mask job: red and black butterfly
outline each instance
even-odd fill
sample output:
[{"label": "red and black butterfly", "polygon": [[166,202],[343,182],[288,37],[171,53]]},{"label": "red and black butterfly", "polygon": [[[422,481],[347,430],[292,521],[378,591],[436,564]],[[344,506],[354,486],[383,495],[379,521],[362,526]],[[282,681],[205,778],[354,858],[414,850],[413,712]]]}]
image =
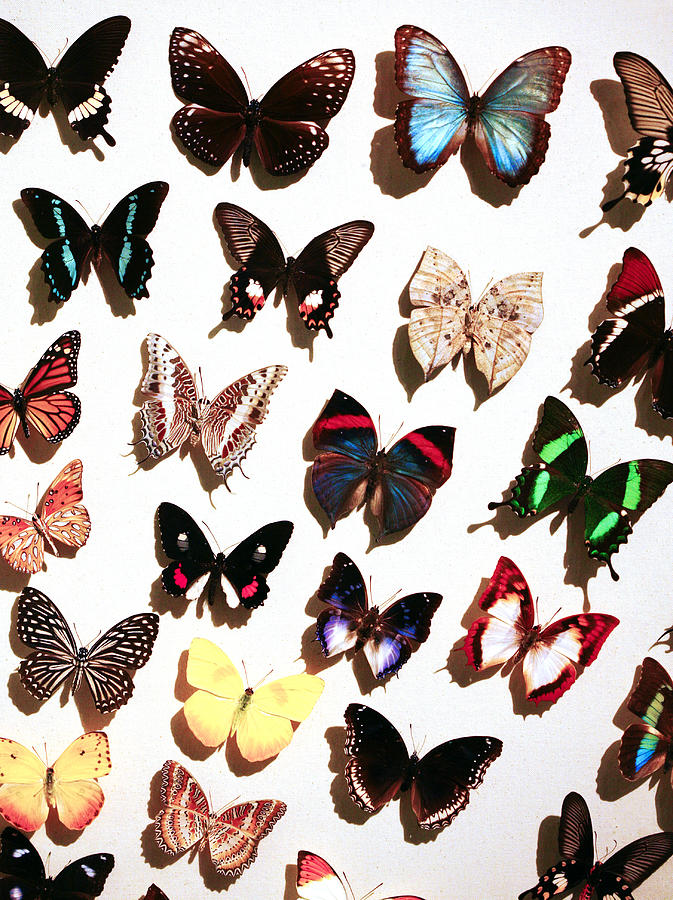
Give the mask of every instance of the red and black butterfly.
[{"label": "red and black butterfly", "polygon": [[367,706],[353,703],[345,711],[347,734],[345,752],[350,757],[346,766],[345,775],[350,796],[359,807],[369,812],[375,812],[394,798],[398,793],[410,790],[412,808],[422,829],[435,829],[448,825],[469,803],[469,791],[482,783],[486,769],[502,752],[502,742],[497,738],[481,736],[461,737],[438,745],[420,759],[415,751],[410,756],[399,732],[384,716]]},{"label": "red and black butterfly", "polygon": [[101,226],[94,224],[90,228],[76,210],[64,200],[44,189],[30,188],[21,191],[21,196],[29,211],[39,232],[46,238],[54,240],[42,254],[42,269],[45,280],[50,288],[49,301],[66,302],[76,288],[89,261],[99,271],[104,257],[108,260],[120,285],[130,298],[148,297],[149,293],[146,286],[154,263],[151,247],[145,239],[155,226],[158,215],[169,188],[166,182],[150,182],[135,189],[121,200],[107,217]]},{"label": "red and black butterfly", "polygon": [[286,258],[275,235],[268,226],[250,212],[230,203],[219,203],[214,211],[222,230],[230,253],[241,266],[229,281],[232,307],[223,317],[224,321],[233,315],[250,321],[263,306],[270,293],[279,285],[285,296],[291,285],[297,296],[299,313],[308,329],[324,329],[331,339],[332,334],[329,324],[341,295],[336,282],[350,267],[370,239],[374,231],[374,224],[365,220],[357,220],[332,228],[310,241],[297,257]]},{"label": "red and black butterfly", "polygon": [[172,33],[169,46],[169,58],[173,88],[176,94],[188,104],[174,115],[172,123],[179,139],[198,159],[215,166],[221,166],[242,146],[243,165],[248,166],[254,144],[265,169],[272,175],[289,175],[310,167],[322,154],[329,142],[328,135],[318,122],[327,122],[339,112],[348,94],[355,70],[354,54],[348,49],[334,49],[309,59],[277,81],[261,100],[249,100],[244,86],[233,68],[199,32],[177,27]]},{"label": "red and black butterfly", "polygon": [[79,398],[64,389],[74,386],[77,381],[77,361],[81,340],[79,331],[73,330],[63,334],[47,349],[20,387],[12,392],[0,384],[0,455],[7,453],[11,447],[20,422],[26,438],[30,437],[30,428],[34,427],[49,443],[58,443],[71,434],[80,420],[81,406]]},{"label": "red and black butterfly", "polygon": [[587,362],[598,380],[611,387],[617,387],[646,368],[651,370],[653,408],[664,418],[673,418],[673,330],[665,328],[665,300],[662,285],[652,263],[642,251],[632,247],[625,251],[620,274],[607,296],[607,307],[612,316],[602,322],[592,336],[592,354]]},{"label": "red and black butterfly", "polygon": [[410,527],[423,517],[429,508],[434,493],[451,475],[455,428],[448,426],[430,426],[417,429],[401,438],[387,451],[379,450],[375,426],[366,409],[350,396],[336,389],[313,427],[313,441],[318,454],[312,466],[312,484],[315,495],[333,527],[340,518],[367,502],[379,522],[380,537]]},{"label": "red and black butterfly", "polygon": [[600,900],[633,900],[631,892],[650,876],[673,855],[673,832],[660,832],[643,837],[625,846],[603,862],[594,862],[592,822],[587,805],[582,796],[575,792],[569,792],[563,801],[559,831],[559,848],[561,860],[545,872],[535,887],[523,891],[517,900],[523,900],[527,895],[544,900],[567,892],[586,880],[586,885],[580,896],[580,900],[590,900],[594,892]]},{"label": "red and black butterfly", "polygon": [[115,141],[105,129],[111,106],[111,100],[102,85],[117,63],[131,26],[131,20],[125,16],[115,16],[103,20],[90,28],[79,37],[64,54],[60,64],[48,68],[36,46],[16,26],[0,18],[0,133],[18,139],[31,122],[44,96],[53,107],[60,100],[67,114],[69,125],[82,140],[89,140],[101,135],[109,146],[115,146]]}]

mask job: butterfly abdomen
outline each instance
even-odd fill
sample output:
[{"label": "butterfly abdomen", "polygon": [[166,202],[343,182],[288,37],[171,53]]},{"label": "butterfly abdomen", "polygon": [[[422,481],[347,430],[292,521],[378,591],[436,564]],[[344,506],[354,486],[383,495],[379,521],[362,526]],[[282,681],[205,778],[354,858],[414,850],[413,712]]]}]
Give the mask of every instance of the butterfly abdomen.
[{"label": "butterfly abdomen", "polygon": [[406,768],[401,786],[400,787],[400,792],[405,792],[411,787],[417,775],[419,759],[418,755],[415,750],[409,757],[409,762]]},{"label": "butterfly abdomen", "polygon": [[242,144],[242,162],[245,167],[249,166],[254,141],[255,131],[259,124],[261,119],[260,104],[258,100],[254,99],[249,102],[244,118],[246,128],[246,132]]}]

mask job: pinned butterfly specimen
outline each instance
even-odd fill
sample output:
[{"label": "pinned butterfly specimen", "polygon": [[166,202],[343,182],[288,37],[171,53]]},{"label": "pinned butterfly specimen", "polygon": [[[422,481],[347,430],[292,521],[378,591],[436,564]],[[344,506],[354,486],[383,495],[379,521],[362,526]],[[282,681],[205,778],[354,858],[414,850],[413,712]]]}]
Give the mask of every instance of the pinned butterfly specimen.
[{"label": "pinned butterfly specimen", "polygon": [[31,841],[13,827],[6,827],[0,835],[0,896],[13,900],[92,900],[103,893],[106,881],[115,864],[114,856],[109,853],[98,853],[85,856],[70,863],[55,877],[47,877],[43,860]]},{"label": "pinned butterfly specimen", "polygon": [[466,276],[454,260],[435,248],[428,247],[410,284],[410,297],[413,308],[408,330],[410,346],[427,380],[435,370],[447,364],[460,352],[465,356],[473,349],[477,368],[486,377],[489,395],[512,378],[523,364],[529,352],[532,335],[543,320],[542,273],[528,272],[511,275],[487,288],[477,302],[473,304]]},{"label": "pinned butterfly specimen", "polygon": [[257,854],[259,842],[269,833],[286,811],[286,804],[277,800],[261,800],[238,803],[216,813],[211,812],[207,798],[200,786],[185,768],[174,760],[167,760],[162,767],[161,797],[164,808],[155,818],[155,835],[159,847],[170,856],[181,853],[198,844],[199,850],[208,845],[212,862],[218,873],[235,877],[252,864]]},{"label": "pinned butterfly specimen", "polygon": [[496,665],[509,662],[508,669],[522,660],[527,699],[536,703],[543,701],[554,702],[573,685],[576,677],[575,663],[586,667],[594,661],[608,636],[619,623],[618,619],[610,615],[590,613],[561,618],[544,627],[535,623],[535,612],[529,587],[519,568],[509,559],[503,556],[499,560],[488,586],[479,599],[479,606],[490,615],[478,619],[470,626],[463,648],[470,664],[478,671]]},{"label": "pinned butterfly specimen", "polygon": [[586,885],[581,894],[581,900],[589,900],[595,894],[601,900],[633,900],[631,892],[668,860],[673,853],[673,832],[659,832],[636,840],[622,848],[602,862],[594,862],[592,822],[587,805],[582,796],[575,792],[570,792],[563,801],[559,829],[559,848],[561,859],[544,874],[536,886],[520,893],[519,900],[529,895],[544,899],[565,893],[585,881]]},{"label": "pinned butterfly specimen", "polygon": [[585,520],[585,543],[589,557],[606,562],[614,581],[619,577],[612,566],[611,557],[627,540],[633,529],[632,522],[659,498],[673,479],[673,464],[663,460],[643,459],[620,463],[604,471],[594,479],[587,474],[588,458],[587,444],[579,422],[565,404],[557,398],[549,396],[545,400],[542,418],[533,437],[533,448],[543,462],[537,465],[523,468],[507,501],[488,503],[489,510],[508,505],[518,516],[535,515],[564,500],[568,501],[567,515],[583,501]]},{"label": "pinned butterfly specimen", "polygon": [[246,687],[239,673],[227,655],[218,647],[207,639],[193,638],[188,655],[186,677],[188,684],[197,690],[185,701],[183,709],[188,726],[197,739],[207,747],[219,747],[234,735],[241,755],[252,763],[275,756],[291,742],[294,732],[291,722],[301,722],[308,717],[324,688],[324,681],[318,677],[304,673],[283,677],[256,688]]},{"label": "pinned butterfly specimen", "polygon": [[107,714],[127,703],[133,692],[133,682],[127,670],[142,668],[150,658],[158,632],[159,618],[156,613],[141,613],[125,618],[99,637],[90,647],[78,647],[71,630],[58,608],[44,593],[31,587],[25,587],[20,595],[17,612],[17,632],[22,642],[35,650],[19,665],[19,676],[24,687],[39,700],[49,698],[66,679],[73,675],[71,694],[75,694],[84,680],[90,689],[96,708],[100,713]]},{"label": "pinned butterfly specimen", "polygon": [[651,371],[653,407],[663,418],[673,418],[673,331],[665,326],[665,300],[662,286],[654,267],[646,255],[636,248],[628,248],[624,254],[621,273],[607,295],[607,309],[612,315],[601,323],[592,336],[592,352],[588,361],[596,378],[602,383],[616,388],[646,368]]},{"label": "pinned butterfly specimen", "polygon": [[145,401],[140,411],[141,440],[147,447],[147,455],[140,464],[151,458],[157,460],[180,447],[188,440],[193,447],[200,443],[216,474],[225,480],[236,467],[240,467],[256,440],[256,428],[265,419],[271,395],[287,372],[285,365],[271,365],[248,374],[226,387],[211,401],[200,395],[194,377],[176,350],[161,335],[150,333],[146,339],[148,366],[140,389],[151,398]]},{"label": "pinned butterfly specimen", "polygon": [[369,606],[366,586],[359,570],[353,561],[343,553],[336,553],[330,573],[320,586],[317,597],[329,606],[319,615],[316,625],[316,632],[323,654],[327,657],[352,649],[356,652],[362,648],[375,678],[382,679],[397,672],[411,656],[412,642],[423,643],[429,636],[432,618],[442,600],[442,594],[426,592],[411,594],[395,601],[380,612],[378,606]]},{"label": "pinned butterfly specimen", "polygon": [[6,454],[12,446],[19,424],[21,424],[25,437],[29,439],[31,426],[50,443],[58,443],[70,435],[80,420],[81,404],[78,397],[64,389],[74,386],[77,382],[77,361],[81,340],[79,331],[69,331],[60,336],[45,352],[19,388],[11,391],[0,384],[0,455]]},{"label": "pinned butterfly specimen", "polygon": [[[301,900],[349,900],[349,895],[342,880],[328,862],[318,855],[308,851],[302,850],[298,852],[296,885],[298,895]],[[388,899],[391,900],[423,900],[417,896],[406,895]]]},{"label": "pinned butterfly specimen", "polygon": [[368,412],[354,398],[337,389],[312,427],[313,441],[318,454],[312,466],[312,485],[316,498],[328,517],[332,529],[338,520],[366,503],[379,522],[379,538],[412,526],[426,514],[436,491],[451,475],[455,428],[448,426],[430,426],[417,429],[404,436],[388,450],[379,450],[375,426]]},{"label": "pinned butterfly specimen", "polygon": [[162,546],[166,555],[173,561],[162,571],[162,583],[165,591],[173,596],[184,596],[194,600],[205,590],[209,605],[213,603],[216,589],[224,577],[232,585],[241,605],[248,609],[254,609],[262,605],[269,592],[266,576],[276,568],[295,527],[288,520],[269,523],[251,534],[227,555],[220,551],[214,554],[203,531],[187,512],[172,503],[164,502],[159,505],[157,512]]},{"label": "pinned butterfly specimen", "polygon": [[14,740],[0,737],[0,815],[12,825],[24,831],[35,831],[46,821],[50,808],[54,808],[59,819],[68,830],[82,830],[99,814],[104,802],[104,796],[97,779],[109,773],[111,766],[108,738],[104,732],[87,732],[74,740],[52,765],[47,766],[35,753]]},{"label": "pinned butterfly specimen", "polygon": [[31,574],[37,573],[43,566],[45,544],[58,557],[57,543],[76,549],[85,544],[89,536],[91,524],[87,510],[80,501],[83,499],[82,484],[82,462],[77,459],[67,464],[50,485],[30,520],[14,515],[4,515],[0,517],[0,556],[16,571]]},{"label": "pinned butterfly specimen", "polygon": [[115,67],[131,27],[131,21],[125,16],[114,16],[101,21],[84,32],[65,52],[59,64],[48,68],[35,44],[10,22],[0,18],[0,133],[18,139],[30,124],[44,96],[52,107],[59,101],[64,105],[70,127],[83,140],[95,139],[100,134],[110,147],[117,143],[105,129],[112,102],[102,85]]},{"label": "pinned butterfly specimen", "polygon": [[264,305],[270,293],[278,286],[286,296],[291,286],[297,296],[299,313],[308,329],[317,330],[324,329],[328,337],[332,337],[329,321],[333,316],[341,295],[337,285],[338,280],[350,267],[375,232],[373,223],[363,220],[352,221],[328,230],[310,241],[297,257],[285,257],[277,238],[267,225],[251,213],[233,204],[221,203],[216,206],[215,214],[222,229],[229,252],[241,266],[229,281],[232,306],[222,319],[235,315],[245,320],[251,320]]},{"label": "pinned butterfly specimen", "polygon": [[419,173],[435,169],[456,153],[469,134],[473,135],[479,150],[491,172],[511,187],[527,184],[544,162],[551,128],[544,117],[557,108],[571,60],[571,53],[565,47],[544,47],[521,56],[508,66],[491,84],[482,96],[470,94],[463,73],[446,47],[431,34],[415,26],[403,25],[395,32],[395,75],[398,88],[412,98],[398,104],[395,123],[395,140],[404,165]]},{"label": "pinned butterfly specimen", "polygon": [[639,681],[628,700],[628,709],[641,718],[642,722],[629,725],[622,736],[619,754],[619,767],[625,778],[632,781],[652,775],[660,769],[670,771],[673,766],[673,683],[667,671],[654,658],[646,657],[643,662]]},{"label": "pinned butterfly specimen", "polygon": [[415,751],[409,755],[401,735],[387,719],[373,709],[361,704],[350,704],[345,711],[347,734],[345,749],[348,759],[345,775],[350,796],[359,807],[368,812],[375,812],[394,798],[398,792],[410,791],[412,808],[422,829],[437,829],[450,824],[469,802],[469,791],[481,785],[486,769],[502,752],[502,742],[494,737],[471,736],[448,741],[437,746],[419,759]]},{"label": "pinned butterfly specimen", "polygon": [[42,188],[28,188],[21,191],[21,196],[42,236],[53,241],[42,254],[42,269],[46,284],[50,287],[49,301],[64,302],[68,300],[90,263],[97,270],[101,269],[104,258],[111,265],[118,282],[129,298],[135,299],[149,296],[146,284],[150,276],[154,261],[151,248],[145,238],[155,226],[160,209],[169,189],[166,182],[151,182],[134,189],[118,203],[102,224],[89,227],[79,213],[63,199]]},{"label": "pinned butterfly specimen", "polygon": [[248,167],[254,145],[265,169],[272,175],[290,175],[309,168],[322,154],[329,144],[328,134],[318,122],[326,123],[339,112],[348,94],[355,70],[354,54],[348,49],[336,49],[324,52],[304,62],[277,81],[261,100],[249,100],[244,86],[233,68],[203,36],[192,30],[176,27],[171,36],[168,55],[174,92],[188,104],[174,115],[172,123],[179,140],[195,157],[213,166],[221,166],[241,147],[243,165]]},{"label": "pinned butterfly specimen", "polygon": [[632,126],[642,137],[628,152],[623,179],[625,190],[620,196],[604,204],[601,208],[607,212],[625,198],[646,206],[662,194],[673,169],[673,145],[672,141],[673,117],[673,91],[668,81],[654,65],[643,57],[631,52],[617,52],[613,60],[615,69],[623,85],[629,118]]}]

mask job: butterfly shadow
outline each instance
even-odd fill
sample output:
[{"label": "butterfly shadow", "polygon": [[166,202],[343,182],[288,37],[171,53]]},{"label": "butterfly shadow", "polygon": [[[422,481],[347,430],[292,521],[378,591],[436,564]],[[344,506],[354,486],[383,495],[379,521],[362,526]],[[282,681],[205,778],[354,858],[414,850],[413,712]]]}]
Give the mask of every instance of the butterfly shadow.
[{"label": "butterfly shadow", "polygon": [[[216,166],[199,159],[181,142],[175,130],[172,119],[169,128],[172,141],[175,146],[178,150],[186,159],[189,164],[200,171],[205,175],[210,177],[218,175],[223,166]],[[237,181],[240,173],[240,161],[234,156],[231,167],[231,178],[232,182]]]},{"label": "butterfly shadow", "polygon": [[[312,480],[312,464],[306,470],[304,482],[303,495],[304,502],[309,512],[320,526],[323,532],[323,538],[326,539],[331,529],[329,521],[325,513],[319,503],[313,489]],[[304,460],[312,463],[316,455],[313,440],[313,425],[311,425],[305,435],[302,441],[302,452]]]},{"label": "butterfly shadow", "polygon": [[[459,687],[464,688],[472,684],[480,682],[492,676],[495,668],[486,668],[479,671],[474,669],[469,663],[463,649],[466,636],[465,634],[455,641],[449,652],[445,666],[438,671],[446,670],[451,677],[451,683],[457,683]],[[467,632],[476,619],[483,617],[484,613],[479,604],[479,600],[490,582],[490,577],[482,577],[479,587],[461,620],[461,626]]]},{"label": "butterfly shadow", "polygon": [[[40,325],[53,321],[59,310],[60,304],[48,300],[49,290],[42,271],[42,260],[40,255],[30,269],[26,286],[29,297],[29,302],[33,309],[31,323]],[[33,244],[44,250],[52,241],[43,237],[36,227],[29,211],[22,199],[18,198],[12,202],[13,209],[23,226],[26,234]]]},{"label": "butterfly shadow", "polygon": [[40,104],[39,109],[40,118],[47,118],[51,112],[54,118],[61,142],[68,148],[73,155],[88,151],[99,161],[105,160],[105,154],[99,146],[92,139],[84,140],[75,132],[68,121],[67,113],[62,103],[58,103],[52,106],[45,97]]},{"label": "butterfly shadow", "polygon": [[344,774],[345,764],[345,755],[344,750],[346,735],[346,729],[342,726],[329,726],[325,732],[325,738],[330,749],[330,758],[328,762],[328,770],[337,774],[331,784],[330,793],[335,811],[339,818],[350,824],[362,825],[370,819],[371,814],[360,808],[349,796]]},{"label": "butterfly shadow", "polygon": [[460,159],[467,175],[472,193],[495,208],[511,204],[518,196],[524,186],[511,187],[491,173],[482,156],[476,144],[474,137],[470,132],[465,139],[460,151]]},{"label": "butterfly shadow", "polygon": [[[343,654],[336,654],[331,657],[325,657],[316,634],[316,620],[318,616],[326,607],[318,598],[318,588],[305,605],[305,613],[313,620],[302,634],[300,658],[304,661],[307,674],[315,675],[339,663]],[[331,570],[332,564],[328,563],[324,568],[321,580],[321,585]]]},{"label": "butterfly shadow", "polygon": [[13,148],[18,141],[18,138],[15,138],[8,135],[0,135],[0,154],[7,155],[12,148]]},{"label": "butterfly shadow", "polygon": [[[143,829],[140,839],[142,857],[151,868],[158,869],[163,869],[175,862],[177,858],[166,853],[159,847],[156,837],[154,818],[164,807],[161,798],[162,771],[160,770],[152,776],[150,783],[149,799],[147,806],[148,815],[152,821]],[[198,845],[190,853],[192,860],[198,849]]]},{"label": "butterfly shadow", "polygon": [[[555,816],[551,815],[544,818],[540,824],[538,835],[538,841],[536,853],[536,868],[538,873],[546,872],[550,867],[558,862],[559,856],[558,838],[560,823],[560,816]],[[577,889],[567,896],[574,898],[579,897],[579,890]]]},{"label": "butterfly shadow", "polygon": [[297,884],[298,868],[296,864],[287,864],[285,871],[285,889],[281,900],[296,900],[297,896]]},{"label": "butterfly shadow", "polygon": [[[399,381],[407,394],[407,399],[410,404],[415,392],[426,382],[422,368],[414,356],[410,345],[407,322],[399,327],[396,331],[392,346],[392,352],[393,364]],[[409,321],[411,315],[412,307],[410,296],[410,285],[414,276],[412,273],[398,298],[398,306],[400,315]]]},{"label": "butterfly shadow", "polygon": [[668,438],[673,440],[673,420],[664,418],[652,408],[652,395],[651,380],[649,372],[645,370],[634,399],[636,410],[635,426],[642,428],[649,435],[663,440]]}]

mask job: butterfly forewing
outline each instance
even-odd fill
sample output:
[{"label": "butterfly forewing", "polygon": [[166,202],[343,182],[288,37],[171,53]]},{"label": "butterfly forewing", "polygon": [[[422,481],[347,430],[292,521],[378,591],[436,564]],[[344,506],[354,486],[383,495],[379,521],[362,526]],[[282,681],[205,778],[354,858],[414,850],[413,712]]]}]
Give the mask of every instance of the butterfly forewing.
[{"label": "butterfly forewing", "polygon": [[595,884],[595,888],[601,898],[609,898],[609,891],[622,892],[626,889],[635,889],[673,855],[673,832],[659,832],[636,840],[616,852],[601,865]]},{"label": "butterfly forewing", "polygon": [[155,818],[155,833],[157,842],[162,850],[171,855],[185,851],[205,837],[209,830],[210,810],[207,798],[199,785],[186,769],[174,760],[167,760],[162,767],[161,800],[165,807]]},{"label": "butterfly forewing", "polygon": [[17,139],[30,124],[35,113],[46,90],[47,68],[37,47],[15,26],[4,19],[0,19],[0,133]]},{"label": "butterfly forewing", "polygon": [[184,596],[191,583],[206,573],[211,571],[215,561],[215,556],[203,531],[188,513],[172,503],[164,502],[158,506],[157,514],[162,545],[165,553],[173,562],[162,571],[162,583],[165,590],[173,596]]},{"label": "butterfly forewing", "polygon": [[404,782],[410,762],[409,755],[403,740],[396,728],[383,716],[366,705],[352,703],[346,708],[345,717],[347,730],[345,752],[349,758],[346,765],[345,774],[349,795],[359,807],[369,812],[374,812],[393,799]]},{"label": "butterfly forewing", "polygon": [[169,59],[173,89],[177,95],[189,103],[193,103],[224,113],[238,113],[241,118],[248,104],[248,99],[244,86],[235,71],[216,49],[198,32],[183,28],[175,28],[171,35],[169,46]]},{"label": "butterfly forewing", "polygon": [[260,800],[240,804],[230,807],[212,819],[208,834],[211,857],[217,871],[222,874],[239,875],[253,863],[258,851],[258,844],[272,829],[277,822],[285,813],[287,808],[285,804],[276,800]]},{"label": "butterfly forewing", "polygon": [[265,577],[276,568],[293,532],[294,526],[290,521],[279,521],[263,526],[245,539],[226,556],[223,574],[234,588],[243,606],[247,609],[254,609],[263,604],[270,591]]},{"label": "butterfly forewing", "polygon": [[670,768],[673,743],[673,684],[666,670],[654,659],[648,657],[643,660],[641,673],[637,685],[628,700],[628,709],[642,719],[641,723],[629,725],[622,737],[619,754],[619,767],[625,778],[633,780],[650,776],[663,767]]}]

